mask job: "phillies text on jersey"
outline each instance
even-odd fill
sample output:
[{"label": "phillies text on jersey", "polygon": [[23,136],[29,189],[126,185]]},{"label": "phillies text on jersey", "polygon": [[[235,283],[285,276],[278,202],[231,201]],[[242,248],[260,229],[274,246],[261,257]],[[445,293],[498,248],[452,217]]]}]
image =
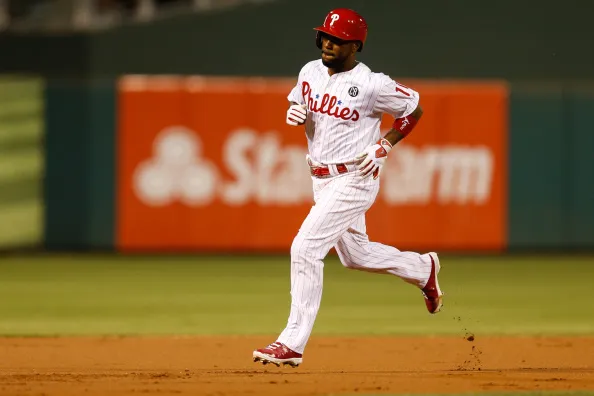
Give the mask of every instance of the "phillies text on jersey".
[{"label": "phillies text on jersey", "polygon": [[327,164],[346,162],[352,162],[355,156],[380,138],[380,125],[383,113],[387,113],[396,118],[405,117],[415,110],[419,102],[419,94],[414,90],[398,83],[385,74],[372,72],[366,65],[360,62],[351,70],[330,76],[323,62],[319,59],[307,63],[300,71],[297,84],[288,95],[288,101],[307,105],[308,114],[305,126],[310,156],[315,161]]}]

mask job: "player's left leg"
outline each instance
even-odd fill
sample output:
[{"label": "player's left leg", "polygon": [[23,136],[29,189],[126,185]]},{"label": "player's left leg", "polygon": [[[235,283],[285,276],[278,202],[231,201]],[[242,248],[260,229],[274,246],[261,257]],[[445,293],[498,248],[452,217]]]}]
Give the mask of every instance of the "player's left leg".
[{"label": "player's left leg", "polygon": [[253,351],[254,360],[268,363],[297,365],[301,363],[301,358],[312,331],[321,302],[323,287],[323,275],[324,259],[329,251],[333,247],[354,221],[372,205],[379,190],[379,183],[370,179],[362,180],[355,174],[345,174],[334,178],[314,180],[315,203],[300,228],[291,246],[291,307],[287,324],[275,342],[267,347]]},{"label": "player's left leg", "polygon": [[335,247],[342,263],[345,267],[362,271],[395,275],[403,280],[420,288],[424,295],[427,308],[430,313],[437,313],[441,309],[443,293],[439,287],[437,276],[440,269],[440,262],[436,253],[421,254],[416,252],[406,251],[401,251],[392,246],[374,242],[370,242],[366,233],[365,215],[361,215],[342,236]]}]

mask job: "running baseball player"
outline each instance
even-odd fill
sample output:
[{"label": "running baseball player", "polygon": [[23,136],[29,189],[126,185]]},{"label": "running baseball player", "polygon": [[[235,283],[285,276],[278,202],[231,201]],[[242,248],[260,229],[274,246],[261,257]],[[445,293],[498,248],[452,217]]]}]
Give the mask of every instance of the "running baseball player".
[{"label": "running baseball player", "polygon": [[[366,231],[365,214],[377,197],[380,185],[379,177],[388,155],[395,145],[412,131],[422,115],[418,92],[395,81],[385,74],[372,72],[368,66],[356,60],[356,54],[364,48],[368,30],[365,20],[353,10],[342,8],[331,11],[326,17],[322,26],[316,28],[316,45],[321,51],[321,58],[307,63],[300,71],[297,84],[290,93],[286,122],[294,127],[304,125],[308,144],[307,158],[313,182],[314,204],[293,241],[291,248],[291,309],[286,327],[274,343],[253,352],[253,359],[257,362],[297,366],[302,363],[302,355],[312,331],[321,300],[323,285],[323,261],[331,248],[335,248],[344,267],[365,271],[394,275],[417,287],[422,291],[428,311],[432,314],[440,311],[443,297],[437,278],[440,268],[438,256],[433,252],[425,254],[401,251],[393,247],[369,241]],[[380,124],[384,112],[395,118],[391,131],[381,137]]]}]

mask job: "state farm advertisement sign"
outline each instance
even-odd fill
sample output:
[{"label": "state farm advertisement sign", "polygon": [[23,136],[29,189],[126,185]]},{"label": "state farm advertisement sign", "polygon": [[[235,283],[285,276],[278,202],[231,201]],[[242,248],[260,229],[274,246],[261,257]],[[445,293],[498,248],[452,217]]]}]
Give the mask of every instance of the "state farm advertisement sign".
[{"label": "state farm advertisement sign", "polygon": [[[139,251],[286,251],[313,203],[310,174],[304,158],[307,152],[304,128],[285,125],[286,96],[295,82],[291,80],[127,76],[120,83],[119,107],[117,244],[120,250]],[[501,250],[506,244],[506,221],[507,89],[499,83],[431,83],[422,81],[404,83],[419,90],[425,114],[415,131],[393,150],[382,173],[380,194],[375,204],[367,214],[368,232],[372,240],[390,244],[401,249],[432,250]],[[386,116],[382,128],[388,130],[392,120]]]}]

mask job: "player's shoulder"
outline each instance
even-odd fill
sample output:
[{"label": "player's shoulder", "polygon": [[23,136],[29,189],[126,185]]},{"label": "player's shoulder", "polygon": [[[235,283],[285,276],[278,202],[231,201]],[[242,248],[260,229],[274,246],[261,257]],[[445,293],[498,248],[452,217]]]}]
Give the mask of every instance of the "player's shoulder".
[{"label": "player's shoulder", "polygon": [[314,73],[320,71],[323,66],[321,59],[317,59],[308,62],[301,68],[300,73],[302,75],[309,73]]},{"label": "player's shoulder", "polygon": [[392,78],[388,75],[382,72],[371,72],[370,75],[370,79],[383,85],[394,83],[394,79]]},{"label": "player's shoulder", "polygon": [[355,79],[356,78],[367,84],[378,85],[385,85],[388,81],[389,83],[390,79],[386,74],[379,72],[375,72],[368,66],[361,62],[357,66],[355,75]]},{"label": "player's shoulder", "polygon": [[365,79],[369,78],[372,73],[371,69],[365,64],[362,62],[358,62],[358,63],[354,69],[353,68],[354,73],[352,73],[352,76],[357,78],[364,79]]}]

